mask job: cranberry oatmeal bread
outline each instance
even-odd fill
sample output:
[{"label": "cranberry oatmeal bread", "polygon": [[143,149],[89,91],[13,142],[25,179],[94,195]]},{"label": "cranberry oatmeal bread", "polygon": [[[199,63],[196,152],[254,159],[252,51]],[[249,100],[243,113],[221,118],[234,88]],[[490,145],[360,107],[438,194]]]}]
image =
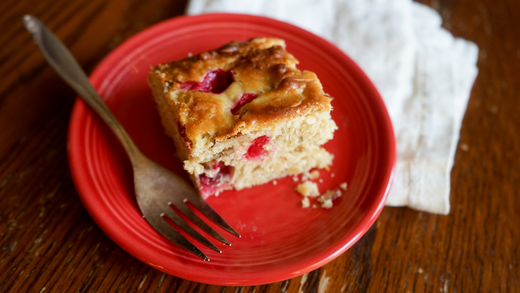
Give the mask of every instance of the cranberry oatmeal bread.
[{"label": "cranberry oatmeal bread", "polygon": [[218,49],[202,53],[185,59],[156,66],[150,71],[149,82],[166,132],[175,142],[177,153],[203,197],[229,189],[241,189],[268,182],[274,179],[302,173],[314,168],[323,168],[331,164],[333,156],[320,146],[332,138],[337,127],[330,115],[331,108],[331,97],[324,93],[320,82],[313,72],[301,71],[296,68],[297,60],[285,50],[284,40],[270,38],[256,38],[246,42],[231,42]]}]

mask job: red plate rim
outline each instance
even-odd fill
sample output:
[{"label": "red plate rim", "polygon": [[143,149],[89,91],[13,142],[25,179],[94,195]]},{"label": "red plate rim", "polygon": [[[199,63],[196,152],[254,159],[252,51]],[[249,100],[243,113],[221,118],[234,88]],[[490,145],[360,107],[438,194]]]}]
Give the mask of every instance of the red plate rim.
[{"label": "red plate rim", "polygon": [[[380,133],[384,136],[386,155],[381,161],[380,170],[386,184],[379,186],[378,192],[361,222],[356,228],[344,235],[342,242],[330,247],[326,250],[295,265],[289,265],[266,271],[260,271],[253,276],[242,276],[241,281],[237,283],[235,275],[229,281],[206,274],[202,275],[177,269],[175,266],[158,268],[166,273],[192,281],[220,285],[253,285],[271,283],[295,277],[320,267],[342,254],[366,233],[382,210],[390,189],[394,173],[396,157],[395,140],[391,122],[384,103],[375,87],[365,74],[353,61],[334,45],[324,39],[293,25],[283,22],[264,17],[240,14],[228,14],[219,13],[194,16],[180,16],[157,24],[137,34],[119,46],[105,58],[104,58],[89,77],[94,87],[100,86],[106,73],[121,60],[121,56],[125,56],[133,52],[148,40],[172,28],[182,28],[202,22],[214,22],[233,21],[259,24],[272,27],[281,27],[285,30],[295,34],[303,36],[324,48],[341,64],[347,64],[351,73],[355,76],[359,86],[373,98],[370,102],[370,107],[376,117]],[[81,143],[81,132],[77,130],[85,126],[83,118],[86,106],[82,100],[78,98],[72,112],[69,128],[68,139],[68,155],[73,180],[81,199],[87,210],[94,220],[107,235],[121,247],[132,255],[145,263],[150,264],[150,255],[140,246],[125,238],[119,233],[118,229],[105,220],[109,210],[100,209],[99,203],[86,196],[95,190],[88,179],[81,156],[83,156],[84,147]]]}]

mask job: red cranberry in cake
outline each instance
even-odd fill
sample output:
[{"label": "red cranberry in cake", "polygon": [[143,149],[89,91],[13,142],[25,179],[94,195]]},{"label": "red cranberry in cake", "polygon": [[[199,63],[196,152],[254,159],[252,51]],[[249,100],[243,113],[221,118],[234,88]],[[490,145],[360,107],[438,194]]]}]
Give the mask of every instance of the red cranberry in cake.
[{"label": "red cranberry in cake", "polygon": [[211,195],[219,192],[228,188],[229,183],[233,174],[234,168],[230,166],[226,166],[223,162],[217,162],[212,166],[212,170],[217,172],[211,178],[204,173],[199,176],[199,183],[201,195],[205,198]]},{"label": "red cranberry in cake", "polygon": [[238,111],[245,105],[255,99],[258,95],[253,93],[244,93],[246,94],[242,94],[241,96],[231,109],[231,113],[234,115],[238,114]]},{"label": "red cranberry in cake", "polygon": [[299,70],[296,66],[299,62],[286,50],[284,40],[269,38],[256,38],[245,42],[232,42],[222,47],[181,60],[158,65],[151,70],[149,80],[162,122],[168,135],[173,138],[179,156],[201,194],[205,197],[229,189],[240,189],[268,182],[281,177],[303,173],[313,168],[323,168],[331,164],[333,157],[321,146],[333,137],[336,126],[330,115],[332,109],[330,96],[324,93],[320,81],[313,72]]},{"label": "red cranberry in cake", "polygon": [[180,83],[180,88],[195,91],[205,92],[209,92],[219,94],[223,92],[233,81],[233,76],[231,71],[225,71],[219,68],[214,70],[207,72],[202,81],[199,82],[191,81]]},{"label": "red cranberry in cake", "polygon": [[245,158],[249,160],[260,160],[264,159],[264,157],[268,155],[269,151],[267,151],[264,147],[269,143],[270,139],[270,137],[264,135],[253,140],[247,151],[245,155]]}]

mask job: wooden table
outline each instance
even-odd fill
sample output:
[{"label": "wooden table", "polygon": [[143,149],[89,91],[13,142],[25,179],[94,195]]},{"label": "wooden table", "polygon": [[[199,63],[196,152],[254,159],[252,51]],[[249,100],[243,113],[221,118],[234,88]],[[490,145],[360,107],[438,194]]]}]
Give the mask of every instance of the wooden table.
[{"label": "wooden table", "polygon": [[37,16],[61,37],[88,73],[108,53],[123,41],[150,25],[183,13],[187,1],[162,0],[144,1],[133,0],[25,1],[6,0],[0,3],[0,195],[0,292],[311,292],[520,292],[520,54],[520,3],[516,0],[463,0],[423,1],[440,12],[444,19],[444,27],[456,35],[476,42],[480,49],[478,65],[480,71],[471,95],[451,176],[451,214],[445,217],[404,208],[386,208],[373,226],[357,244],[334,261],[308,274],[278,283],[249,287],[222,287],[195,283],[167,275],[135,259],[110,240],[93,221],[81,203],[71,179],[66,152],[66,143],[68,122],[75,95],[47,65],[20,21],[23,14],[29,13]]}]

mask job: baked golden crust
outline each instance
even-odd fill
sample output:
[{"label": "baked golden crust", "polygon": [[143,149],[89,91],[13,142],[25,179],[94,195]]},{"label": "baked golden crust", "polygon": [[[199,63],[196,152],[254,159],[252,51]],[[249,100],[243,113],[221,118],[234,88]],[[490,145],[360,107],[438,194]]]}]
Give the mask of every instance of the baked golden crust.
[{"label": "baked golden crust", "polygon": [[[202,137],[218,142],[238,135],[273,126],[295,116],[306,116],[310,111],[331,112],[330,97],[324,93],[320,82],[315,74],[309,71],[301,71],[296,68],[297,60],[285,50],[285,44],[283,40],[271,38],[257,38],[244,42],[231,42],[218,49],[205,52],[182,60],[159,65],[152,69],[149,79],[150,85],[156,91],[163,91],[168,93],[170,109],[178,119],[177,124],[183,127],[187,139],[193,142]],[[205,92],[183,88],[186,83],[201,82],[208,73],[218,69],[232,72],[233,82],[221,93]],[[232,113],[232,109],[243,94],[253,94],[258,96]]]}]

